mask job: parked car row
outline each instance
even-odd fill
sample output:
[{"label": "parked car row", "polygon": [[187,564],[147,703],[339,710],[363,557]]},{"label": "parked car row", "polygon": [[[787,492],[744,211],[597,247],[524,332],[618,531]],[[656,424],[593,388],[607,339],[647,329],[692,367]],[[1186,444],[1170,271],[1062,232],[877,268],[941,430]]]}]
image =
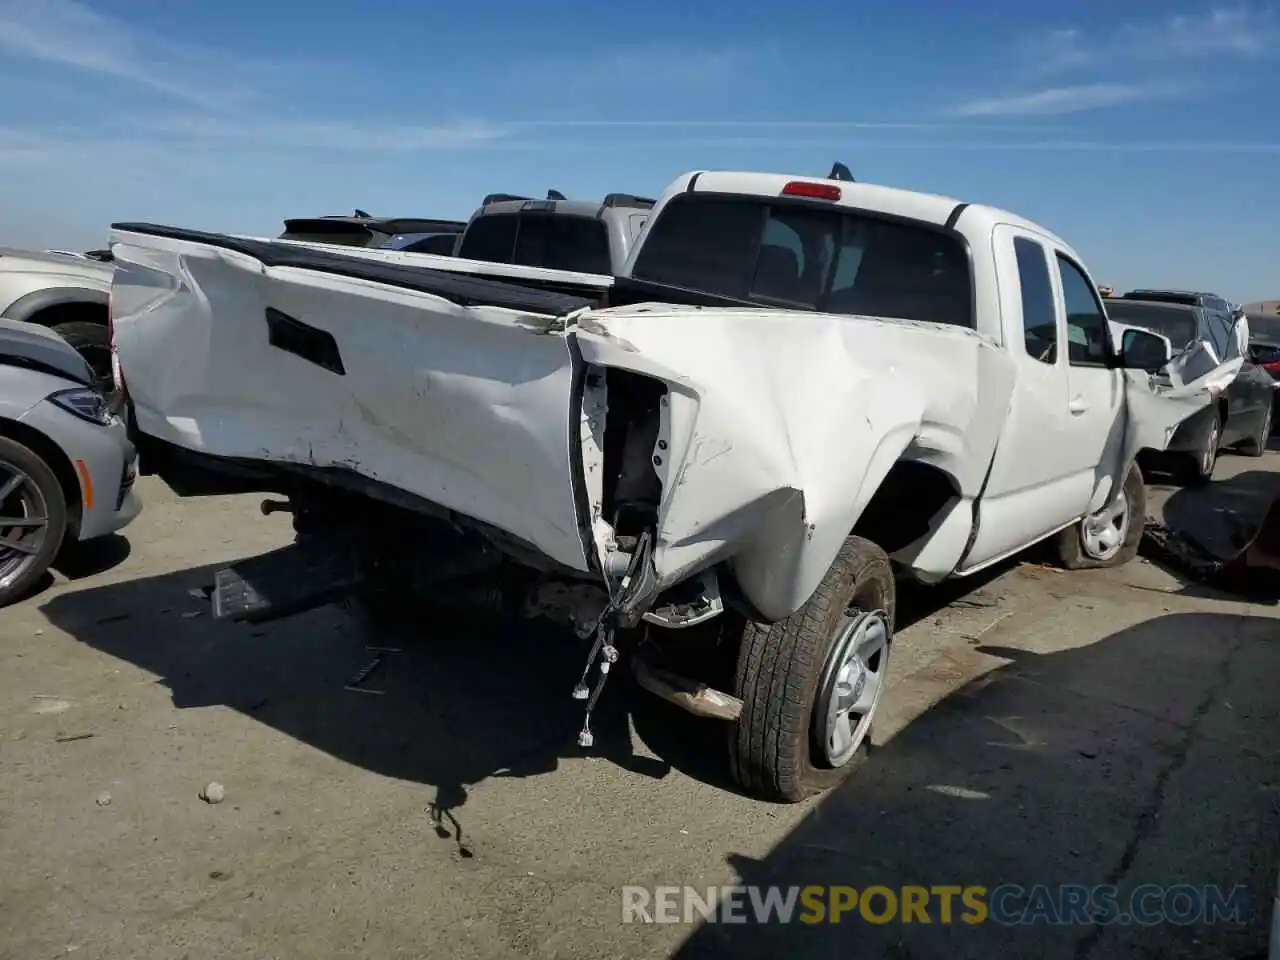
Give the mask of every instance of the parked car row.
[{"label": "parked car row", "polygon": [[107,330],[108,296],[113,270],[110,252],[96,251],[81,255],[59,251],[31,251],[0,247],[0,320],[20,321],[51,329],[76,348],[88,363],[99,386],[109,386],[111,375],[110,345]]},{"label": "parked car row", "polygon": [[288,220],[279,239],[304,243],[337,244],[371,249],[452,256],[462,260],[545,268],[587,275],[612,276],[622,270],[634,242],[644,224],[653,199],[613,192],[600,201],[571,200],[552,189],[544,200],[498,192],[487,196],[467,222],[373,218],[359,210],[354,216]]},{"label": "parked car row", "polygon": [[1246,318],[1243,324],[1251,336],[1240,335],[1241,313],[1221,297],[1212,294],[1178,291],[1136,290],[1104,301],[1113,327],[1122,337],[1125,330],[1143,329],[1165,337],[1165,350],[1155,358],[1161,366],[1168,364],[1194,344],[1205,344],[1207,348],[1192,360],[1207,369],[1232,360],[1242,359],[1238,372],[1214,403],[1181,424],[1165,450],[1189,485],[1203,485],[1210,481],[1221,449],[1234,447],[1251,456],[1261,456],[1267,449],[1272,430],[1277,380],[1254,359],[1261,348],[1252,338],[1252,326]]},{"label": "parked car row", "polygon": [[113,412],[84,358],[57,333],[39,325],[0,318],[0,608],[22,598],[36,586],[66,545],[103,536],[123,528],[137,516],[142,506],[133,486],[136,475],[136,449],[127,437],[126,423]]}]

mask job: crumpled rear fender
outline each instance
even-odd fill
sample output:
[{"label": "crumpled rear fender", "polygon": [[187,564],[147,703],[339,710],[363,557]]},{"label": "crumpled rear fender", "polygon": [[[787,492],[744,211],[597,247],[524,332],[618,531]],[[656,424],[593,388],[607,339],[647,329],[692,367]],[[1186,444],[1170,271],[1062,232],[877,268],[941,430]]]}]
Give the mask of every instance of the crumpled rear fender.
[{"label": "crumpled rear fender", "polygon": [[1227,390],[1238,374],[1244,361],[1238,357],[1221,364],[1206,351],[1202,343],[1176,357],[1165,370],[1167,382],[1158,386],[1153,376],[1141,370],[1125,370],[1127,409],[1127,427],[1125,441],[1124,462],[1130,462],[1140,450],[1166,451],[1179,426],[1212,403]]},{"label": "crumpled rear fender", "polygon": [[[583,360],[591,366],[624,369],[664,382],[668,392],[652,457],[663,490],[654,560],[661,585],[669,585],[712,563],[726,562],[743,594],[762,616],[773,621],[792,614],[814,593],[842,544],[893,466],[915,440],[921,460],[943,452],[961,462],[969,461],[965,418],[978,419],[979,402],[949,403],[947,384],[963,382],[966,357],[955,352],[949,333],[938,337],[937,362],[954,376],[940,379],[927,352],[933,338],[921,338],[917,355],[902,352],[903,331],[877,322],[790,315],[775,324],[757,314],[748,337],[743,335],[749,321],[710,310],[699,316],[676,317],[656,315],[606,324],[588,315],[572,332]],[[938,406],[954,408],[955,428],[937,421]],[[900,360],[886,364],[875,355],[896,348]]]}]

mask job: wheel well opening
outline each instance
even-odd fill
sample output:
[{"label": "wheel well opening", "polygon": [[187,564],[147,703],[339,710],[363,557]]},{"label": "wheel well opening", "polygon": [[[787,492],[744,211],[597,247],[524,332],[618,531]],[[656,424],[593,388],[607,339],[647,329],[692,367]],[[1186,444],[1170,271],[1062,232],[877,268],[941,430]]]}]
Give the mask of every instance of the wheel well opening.
[{"label": "wheel well opening", "polygon": [[108,308],[105,304],[86,302],[71,302],[55,304],[45,308],[32,315],[27,321],[43,326],[52,328],[69,322],[87,322],[106,326],[108,321]]},{"label": "wheel well opening", "polygon": [[890,554],[907,546],[926,534],[932,522],[945,507],[959,496],[955,481],[941,469],[918,461],[900,460],[890,469],[851,532],[871,541]]},{"label": "wheel well opening", "polygon": [[614,525],[619,542],[639,535],[644,529],[655,525],[662,492],[661,482],[654,468],[653,458],[660,431],[660,406],[666,394],[666,386],[660,381],[624,370],[611,368],[606,371],[608,406],[604,430],[603,459],[604,482],[602,510],[605,520]]},{"label": "wheel well opening", "polygon": [[82,516],[81,487],[74,466],[59,446],[42,433],[22,423],[0,418],[0,435],[21,444],[36,453],[52,470],[60,485],[66,502],[69,529],[73,534],[79,530]]}]

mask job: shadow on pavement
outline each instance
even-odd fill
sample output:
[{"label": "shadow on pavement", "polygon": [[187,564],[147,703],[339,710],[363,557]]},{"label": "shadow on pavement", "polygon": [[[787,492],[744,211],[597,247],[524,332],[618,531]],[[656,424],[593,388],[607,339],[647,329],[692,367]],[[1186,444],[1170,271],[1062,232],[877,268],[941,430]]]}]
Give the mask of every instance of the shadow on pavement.
[{"label": "shadow on pavement", "polygon": [[[455,812],[466,803],[468,787],[492,777],[524,777],[553,772],[561,757],[599,756],[642,776],[664,778],[672,767],[721,789],[738,792],[728,773],[726,729],[722,722],[696,718],[636,688],[626,670],[615,671],[593,716],[594,745],[586,750],[576,746],[584,705],[569,696],[586,660],[587,646],[569,633],[538,621],[502,620],[469,614],[437,615],[389,635],[370,636],[352,617],[330,607],[260,626],[213,621],[200,589],[212,581],[212,567],[84,589],[53,598],[40,607],[51,623],[86,644],[157,675],[179,709],[226,705],[339,759],[381,775],[436,787],[433,813],[442,836],[466,837]],[[914,622],[999,574],[991,575],[932,591],[903,590],[902,623]],[[344,687],[379,654],[368,645],[395,647],[362,684],[360,693]],[[635,752],[631,724],[641,740],[661,761]]]},{"label": "shadow on pavement", "polygon": [[69,580],[76,581],[114,569],[130,557],[132,548],[129,540],[120,534],[112,534],[84,542],[70,542],[64,545],[53,565],[54,569]]},{"label": "shadow on pavement", "polygon": [[[272,624],[254,625],[213,621],[198,589],[212,581],[212,568],[196,568],[169,575],[117,583],[57,596],[40,607],[51,623],[88,645],[157,675],[179,710],[225,704],[329,755],[381,775],[436,787],[432,810],[442,836],[454,836],[466,857],[466,835],[454,812],[466,803],[468,787],[492,777],[526,777],[554,771],[561,756],[600,756],[646,777],[666,777],[669,765],[634,753],[622,683],[607,689],[593,718],[594,746],[586,752],[576,745],[584,705],[569,696],[588,652],[573,636],[534,622],[436,618],[403,631],[370,636],[348,615],[330,606]],[[378,656],[383,661],[358,685],[351,681]],[[380,653],[367,646],[395,649]]]},{"label": "shadow on pavement", "polygon": [[[723,722],[693,717],[657,698],[636,690],[631,698],[633,722],[637,733],[656,754],[687,775],[721,789],[741,794],[740,788],[731,780],[727,763],[729,729]],[[897,584],[896,631],[900,632],[938,613],[947,607],[998,606],[1001,600],[990,596],[984,588],[1013,568],[1033,558],[1034,554],[1029,552],[968,576],[930,587],[907,579]],[[732,690],[734,665],[730,659],[709,652],[709,661],[694,662],[690,675],[721,689]]]},{"label": "shadow on pavement", "polygon": [[1014,650],[984,648],[1011,662],[939,703],[880,750],[762,861],[731,855],[728,860],[746,885],[953,886],[1116,884],[1123,894],[1139,884],[1247,885],[1252,917],[1243,924],[1102,927],[941,923],[937,900],[930,902],[931,924],[869,923],[852,910],[837,924],[702,924],[681,947],[677,957],[896,958],[1072,958],[1236,958],[1265,956],[1280,825],[1280,744],[1280,699],[1273,694],[1280,669],[1280,636],[1275,619],[1205,613],[1162,616],[1084,648],[1040,656]]},{"label": "shadow on pavement", "polygon": [[123,563],[131,553],[130,541],[116,533],[107,536],[82,543],[70,540],[65,542],[48,570],[37,579],[15,602],[38,596],[55,585],[54,570],[71,582],[105,572]]},{"label": "shadow on pavement", "polygon": [[1238,545],[1232,542],[1250,525],[1259,522],[1273,499],[1280,494],[1280,474],[1273,471],[1251,470],[1223,480],[1215,481],[1200,489],[1182,488],[1173,493],[1164,505],[1164,521],[1166,525],[1188,534],[1221,557],[1229,557]]},{"label": "shadow on pavement", "polygon": [[[1210,599],[1244,600],[1265,605],[1280,602],[1280,473],[1257,469],[1215,482],[1203,488],[1183,488],[1175,491],[1163,505],[1161,522],[1144,537],[1142,554],[1182,582],[1181,595]],[[1251,540],[1256,547],[1246,555],[1241,551]],[[1255,538],[1260,526],[1264,526],[1264,534]]]}]

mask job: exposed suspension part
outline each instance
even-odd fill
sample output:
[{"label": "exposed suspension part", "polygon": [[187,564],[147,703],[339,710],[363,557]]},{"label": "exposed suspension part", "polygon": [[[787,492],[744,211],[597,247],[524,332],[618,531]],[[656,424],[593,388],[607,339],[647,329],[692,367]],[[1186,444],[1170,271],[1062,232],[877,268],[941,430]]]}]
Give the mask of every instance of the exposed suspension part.
[{"label": "exposed suspension part", "polygon": [[[652,563],[652,530],[645,530],[640,536],[628,567],[615,588],[610,583],[610,600],[597,622],[595,639],[580,679],[572,691],[573,699],[586,700],[583,726],[578,736],[578,745],[588,749],[595,742],[590,726],[591,717],[606,684],[613,666],[620,659],[620,653],[614,642],[617,630],[634,627],[655,592],[655,580]],[[588,681],[591,671],[598,663],[598,672],[594,687],[588,688]]]}]

